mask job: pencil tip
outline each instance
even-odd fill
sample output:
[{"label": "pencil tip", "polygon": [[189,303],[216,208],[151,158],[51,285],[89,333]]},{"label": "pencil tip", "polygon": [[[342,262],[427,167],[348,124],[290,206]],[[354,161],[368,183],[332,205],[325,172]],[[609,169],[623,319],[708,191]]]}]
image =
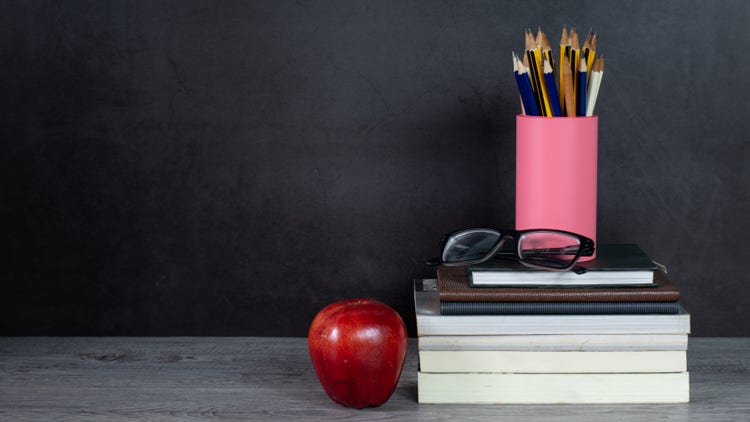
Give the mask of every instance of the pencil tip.
[{"label": "pencil tip", "polygon": [[560,43],[561,45],[565,45],[569,44],[569,38],[568,31],[566,26],[563,26]]}]

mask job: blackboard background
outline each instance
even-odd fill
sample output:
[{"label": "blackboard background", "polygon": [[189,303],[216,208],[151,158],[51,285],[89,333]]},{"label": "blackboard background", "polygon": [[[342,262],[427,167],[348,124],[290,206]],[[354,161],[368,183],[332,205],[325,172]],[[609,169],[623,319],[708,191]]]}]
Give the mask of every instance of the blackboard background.
[{"label": "blackboard background", "polygon": [[693,335],[748,336],[750,193],[748,106],[750,71],[750,7],[747,1],[260,1],[5,1],[0,8],[1,197],[2,247],[1,335],[259,335],[304,336],[315,312],[336,299],[366,296],[385,301],[399,311],[414,336],[411,279],[429,273],[423,262],[436,254],[441,233],[468,226],[514,227],[514,117],[519,108],[511,70],[511,51],[521,51],[524,29],[541,25],[555,42],[563,25],[575,25],[582,34],[593,27],[608,64],[600,95],[599,242],[637,243],[655,259],[667,265],[693,318]]}]

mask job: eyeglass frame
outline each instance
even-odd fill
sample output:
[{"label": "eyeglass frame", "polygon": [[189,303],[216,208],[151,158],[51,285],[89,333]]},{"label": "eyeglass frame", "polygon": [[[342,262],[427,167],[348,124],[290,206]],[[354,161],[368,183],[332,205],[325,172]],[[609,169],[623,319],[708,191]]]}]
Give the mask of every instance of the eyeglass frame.
[{"label": "eyeglass frame", "polygon": [[[523,265],[536,269],[549,271],[564,272],[572,270],[579,274],[586,272],[585,268],[574,269],[581,256],[592,256],[595,251],[595,242],[591,239],[585,236],[575,233],[567,231],[555,229],[535,229],[513,230],[503,230],[481,227],[458,230],[444,235],[441,240],[441,257],[428,261],[427,265],[461,266],[476,265],[487,261],[497,255],[507,240],[511,239],[515,242],[513,250],[516,260]],[[519,241],[526,233],[542,233],[546,232],[566,235],[578,239],[580,243],[578,252],[567,267],[561,268],[549,267],[528,262],[522,258],[519,248]],[[499,233],[499,239],[493,248],[482,258],[470,260],[450,262],[443,261],[443,257],[448,240],[452,237],[460,233],[474,231],[476,230],[487,230]]]}]

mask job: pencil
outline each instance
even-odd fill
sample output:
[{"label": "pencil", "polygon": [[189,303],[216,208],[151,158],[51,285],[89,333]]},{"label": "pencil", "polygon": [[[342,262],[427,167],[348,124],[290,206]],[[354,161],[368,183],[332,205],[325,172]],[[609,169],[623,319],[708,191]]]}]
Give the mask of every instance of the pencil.
[{"label": "pencil", "polygon": [[562,112],[561,108],[559,104],[559,97],[554,74],[553,69],[549,60],[548,61],[545,56],[543,63],[544,77],[548,95],[549,101],[551,108],[553,116],[558,117],[562,117]]},{"label": "pencil", "polygon": [[[554,116],[556,115],[554,111],[556,107],[550,97],[549,90],[549,84],[546,80],[544,65],[544,60],[548,61],[554,73],[554,64],[549,39],[544,31],[543,32],[539,26],[536,41],[536,46],[540,53],[540,63],[541,79],[544,86],[543,89],[545,102],[545,106],[549,106],[549,116]],[[555,83],[553,74],[552,79],[552,83]]]},{"label": "pencil", "polygon": [[545,33],[542,33],[542,42],[541,46],[543,59],[546,59],[549,63],[554,72],[556,68],[555,62],[552,53],[551,49],[551,45],[549,39]]},{"label": "pencil", "polygon": [[558,75],[559,97],[561,110],[565,111],[565,97],[566,93],[564,87],[565,87],[562,70],[565,57],[569,54],[569,50],[570,46],[567,28],[563,26],[560,44],[558,67],[557,71]]},{"label": "pencil", "polygon": [[604,68],[604,57],[600,55],[596,59],[594,63],[590,78],[590,84],[588,92],[586,112],[586,116],[593,116],[594,111],[603,74]]},{"label": "pencil", "polygon": [[570,60],[568,56],[564,56],[562,64],[561,62],[561,67],[564,81],[563,85],[566,93],[565,98],[565,112],[566,116],[571,117],[575,117],[576,113],[575,104],[575,99],[573,95],[573,79],[571,69]]},{"label": "pencil", "polygon": [[531,85],[527,70],[521,61],[514,52],[513,54],[514,70],[523,108],[524,114],[534,116],[538,116],[539,112]]},{"label": "pencil", "polygon": [[[578,105],[578,90],[577,92],[578,82],[577,75],[580,62],[580,47],[578,35],[573,27],[569,32],[569,39],[570,45],[569,56],[571,69],[571,73],[573,81],[573,90],[571,93],[574,99],[574,104]],[[575,114],[577,110],[574,105],[573,113]]]},{"label": "pencil", "polygon": [[512,52],[513,68],[514,77],[516,81],[519,92],[519,100],[521,108],[521,114],[526,115],[526,108],[524,104],[524,99],[521,93],[521,86],[519,80],[519,71],[515,52]]},{"label": "pencil", "polygon": [[591,78],[591,71],[596,55],[596,33],[592,32],[590,29],[583,44],[582,52],[582,56],[586,59],[587,68],[589,71],[588,77]]},{"label": "pencil", "polygon": [[579,116],[586,116],[587,85],[587,81],[588,77],[586,58],[581,57],[579,66],[578,79],[578,83],[577,90],[578,88],[577,99],[578,103],[577,114]]}]

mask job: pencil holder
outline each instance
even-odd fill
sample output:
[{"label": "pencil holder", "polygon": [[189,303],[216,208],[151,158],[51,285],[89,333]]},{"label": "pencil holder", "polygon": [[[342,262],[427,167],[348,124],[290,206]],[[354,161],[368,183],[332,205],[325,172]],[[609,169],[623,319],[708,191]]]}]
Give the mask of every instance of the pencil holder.
[{"label": "pencil holder", "polygon": [[[516,121],[516,229],[548,228],[569,231],[583,235],[596,241],[598,131],[598,117],[543,117],[518,115]],[[592,260],[595,256],[582,257],[581,261]]]}]

